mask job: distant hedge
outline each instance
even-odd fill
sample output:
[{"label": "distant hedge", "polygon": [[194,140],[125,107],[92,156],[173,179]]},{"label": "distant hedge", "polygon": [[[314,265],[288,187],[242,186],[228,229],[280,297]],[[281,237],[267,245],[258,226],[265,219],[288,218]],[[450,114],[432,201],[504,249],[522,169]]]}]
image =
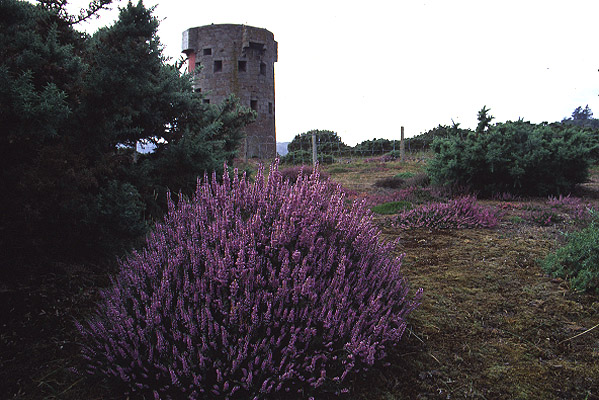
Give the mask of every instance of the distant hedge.
[{"label": "distant hedge", "polygon": [[484,196],[507,192],[517,194],[542,196],[550,194],[568,193],[575,185],[586,181],[588,175],[589,155],[596,146],[591,133],[578,127],[559,124],[534,124],[520,120],[515,122],[500,123],[490,127],[484,132],[463,131],[458,135],[435,139],[432,146],[435,156],[428,165],[428,173],[434,185],[458,185],[467,186]]}]

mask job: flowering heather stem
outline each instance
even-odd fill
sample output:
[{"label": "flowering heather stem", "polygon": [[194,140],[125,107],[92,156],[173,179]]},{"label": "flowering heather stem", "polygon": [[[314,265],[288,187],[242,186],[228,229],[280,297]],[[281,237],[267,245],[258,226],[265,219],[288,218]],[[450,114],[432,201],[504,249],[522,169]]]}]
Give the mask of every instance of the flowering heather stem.
[{"label": "flowering heather stem", "polygon": [[363,202],[355,202],[348,210],[340,188],[320,180],[318,170],[308,176],[300,175],[294,185],[283,179],[275,162],[267,179],[261,167],[253,184],[235,171],[232,180],[226,172],[220,184],[215,177],[199,181],[195,197],[190,201],[169,202],[169,212],[148,238],[145,248],[124,261],[111,289],[105,291],[94,317],[77,325],[85,340],[83,355],[88,361],[88,373],[108,378],[125,386],[128,392],[137,392],[150,397],[202,399],[297,397],[328,390],[346,391],[347,376],[383,360],[387,349],[397,344],[406,326],[405,316],[418,306],[422,290],[409,299],[407,282],[400,272],[401,257],[391,258],[396,243],[382,243],[379,232]]}]

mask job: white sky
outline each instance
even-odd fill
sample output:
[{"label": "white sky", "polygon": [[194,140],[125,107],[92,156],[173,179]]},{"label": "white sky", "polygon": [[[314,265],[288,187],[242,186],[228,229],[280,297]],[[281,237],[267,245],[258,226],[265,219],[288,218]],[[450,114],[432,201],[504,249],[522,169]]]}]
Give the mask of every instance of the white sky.
[{"label": "white sky", "polygon": [[[279,60],[275,65],[277,142],[290,141],[297,134],[313,129],[327,129],[337,132],[348,146],[372,138],[399,139],[402,124],[408,138],[442,124],[461,123],[462,127],[475,128],[477,111],[486,105],[497,122],[522,118],[534,122],[555,121],[571,115],[575,107],[589,105],[599,118],[599,52],[597,48],[599,0],[369,0],[306,0],[295,2],[276,0],[144,0],[146,6],[157,5],[155,14],[162,22],[158,33],[168,55],[177,60],[180,54],[182,32],[191,27],[223,23],[244,24],[269,29],[279,44]],[[78,27],[89,32],[112,22],[115,12],[105,12],[100,20]],[[86,0],[70,0],[72,6],[84,5]],[[125,1],[116,1],[116,5],[125,6]]]}]

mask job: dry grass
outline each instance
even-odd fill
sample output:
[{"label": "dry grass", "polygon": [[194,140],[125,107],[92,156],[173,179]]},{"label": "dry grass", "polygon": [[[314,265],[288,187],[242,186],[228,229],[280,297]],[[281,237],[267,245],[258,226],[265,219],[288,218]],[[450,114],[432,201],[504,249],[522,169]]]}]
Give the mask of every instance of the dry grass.
[{"label": "dry grass", "polygon": [[[525,222],[513,223],[507,218],[494,230],[400,231],[389,228],[388,217],[377,217],[388,238],[402,237],[397,252],[406,253],[403,270],[414,288],[423,287],[425,294],[422,304],[409,318],[409,327],[401,343],[389,353],[389,367],[374,370],[354,380],[354,393],[344,398],[365,400],[424,399],[599,399],[599,328],[570,340],[566,340],[599,323],[599,297],[570,292],[567,282],[549,278],[541,270],[537,261],[556,247],[560,230],[571,229],[571,225],[540,227]],[[89,313],[97,296],[98,287],[108,284],[105,273],[90,274],[88,268],[64,269],[57,274],[0,290],[0,311],[3,325],[0,339],[0,397],[19,399],[105,399],[110,397],[102,386],[83,380],[68,370],[78,365],[78,336],[71,321]],[[331,177],[351,189],[362,192],[374,192],[373,181],[403,172],[420,172],[423,162],[360,163],[324,166]],[[599,170],[594,170],[594,181],[585,186],[585,194],[596,198]]]}]

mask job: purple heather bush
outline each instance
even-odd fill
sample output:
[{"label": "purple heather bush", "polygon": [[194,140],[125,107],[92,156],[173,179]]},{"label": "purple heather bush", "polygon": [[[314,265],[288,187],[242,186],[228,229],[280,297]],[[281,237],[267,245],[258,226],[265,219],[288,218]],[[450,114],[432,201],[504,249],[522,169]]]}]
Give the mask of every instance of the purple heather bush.
[{"label": "purple heather bush", "polygon": [[381,241],[380,232],[363,202],[355,202],[348,208],[339,187],[320,181],[317,169],[310,177],[301,174],[294,185],[283,179],[275,162],[267,179],[261,167],[253,184],[235,172],[231,179],[226,172],[221,183],[214,177],[200,181],[193,199],[169,204],[169,212],[148,238],[145,248],[124,260],[111,288],[105,291],[93,317],[77,325],[84,339],[83,354],[87,362],[86,372],[124,386],[124,391],[152,398],[223,399],[304,398],[324,392],[348,392],[349,376],[380,363],[390,348],[397,345],[406,327],[406,315],[419,305],[422,289],[408,297],[408,284],[400,272],[401,257],[392,257],[396,243]]},{"label": "purple heather bush", "polygon": [[573,219],[576,221],[586,222],[590,221],[591,217],[590,209],[594,206],[590,203],[584,203],[581,198],[577,197],[559,195],[559,197],[549,196],[547,202],[548,205],[554,208],[563,210]]},{"label": "purple heather bush", "polygon": [[453,228],[457,229],[466,228],[482,227],[486,228],[496,226],[498,222],[499,217],[496,211],[478,204],[475,196],[465,196],[443,203],[431,203],[423,205],[404,212],[399,215],[396,221],[396,225],[403,229],[421,228],[436,229],[446,229]]},{"label": "purple heather bush", "polygon": [[494,200],[503,202],[507,202],[520,201],[521,197],[517,195],[515,195],[509,192],[498,192],[493,194],[491,198]]}]

